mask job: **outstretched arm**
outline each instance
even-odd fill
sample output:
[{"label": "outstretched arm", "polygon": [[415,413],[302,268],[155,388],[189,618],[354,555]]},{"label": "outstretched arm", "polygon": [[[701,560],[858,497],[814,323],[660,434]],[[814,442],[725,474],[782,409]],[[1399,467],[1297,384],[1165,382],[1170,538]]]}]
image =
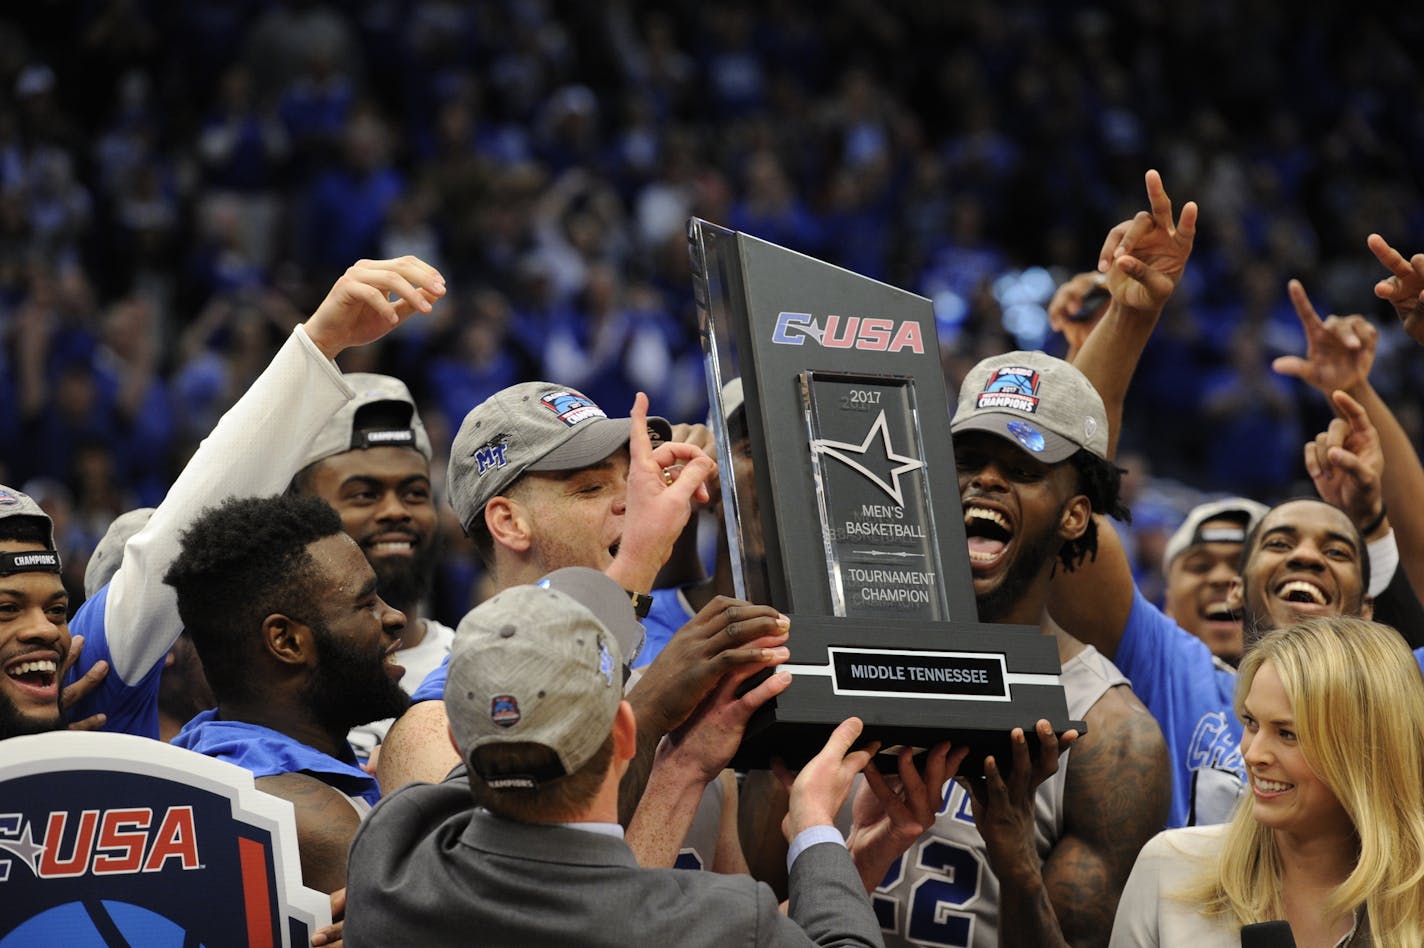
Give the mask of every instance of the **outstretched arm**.
[{"label": "outstretched arm", "polygon": [[[1063,796],[1064,832],[1040,868],[1032,836],[1033,798],[1011,788],[1024,781],[1011,772],[1006,781],[986,767],[986,786],[975,795],[975,819],[985,836],[990,864],[1000,881],[1000,945],[1083,946],[1106,945],[1121,892],[1140,847],[1165,825],[1170,801],[1169,769],[1166,748],[1157,725],[1126,688],[1111,689],[1088,713],[1089,732],[1070,752]],[[996,818],[990,814],[1017,796],[1018,806],[1005,808],[1018,819]],[[1027,769],[1026,751],[1019,744],[1014,751]],[[1052,731],[1039,736],[1047,750]],[[999,800],[985,809],[981,797]]]},{"label": "outstretched arm", "polygon": [[1038,722],[1033,737],[1039,748],[1038,759],[1031,761],[1025,729],[1015,728],[1011,734],[1011,768],[1006,772],[994,756],[984,758],[982,780],[964,779],[960,781],[970,796],[974,822],[984,842],[987,863],[1000,882],[1000,944],[1045,946],[1063,944],[1047,893],[1035,839],[1037,788],[1058,771],[1061,754],[1078,736],[1077,731],[1067,731],[1061,744],[1046,719]]},{"label": "outstretched arm", "polygon": [[144,529],[127,542],[122,565],[104,593],[87,602],[72,623],[91,643],[74,674],[81,676],[94,661],[107,657],[113,670],[94,697],[80,704],[77,714],[114,710],[106,702],[122,700],[123,690],[150,672],[170,649],[181,628],[174,592],[162,579],[178,550],[180,533],[197,512],[231,497],[280,493],[295,472],[309,442],[334,412],[354,394],[331,359],[345,349],[378,340],[415,311],[428,311],[445,288],[437,271],[413,257],[386,261],[361,261],[346,272],[304,326],[300,326],[245,395],[225,414],[188,463]]},{"label": "outstretched arm", "polygon": [[936,814],[943,803],[948,781],[955,777],[969,750],[967,746],[951,750],[950,742],[942,742],[926,752],[924,774],[915,768],[913,748],[902,748],[898,755],[898,776],[887,780],[874,765],[864,771],[865,782],[855,796],[852,808],[852,825],[846,841],[867,893],[872,893],[884,880],[891,867],[935,822]]},{"label": "outstretched arm", "polygon": [[1195,202],[1184,204],[1179,218],[1173,218],[1172,203],[1155,169],[1145,173],[1150,211],[1140,211],[1133,219],[1120,223],[1109,232],[1099,256],[1098,270],[1106,276],[1106,286],[1111,297],[1107,311],[1080,348],[1074,362],[1103,397],[1109,420],[1109,457],[1114,456],[1120,432],[1123,402],[1137,363],[1163,309],[1183,275],[1193,246],[1198,212]]},{"label": "outstretched arm", "polygon": [[790,621],[773,608],[718,596],[680,629],[644,672],[626,696],[638,719],[638,751],[620,785],[620,819],[629,820],[641,798],[662,736],[681,726],[728,672],[745,665],[762,667],[784,661],[790,654],[784,646]]},{"label": "outstretched arm", "polygon": [[748,720],[755,711],[790,684],[791,675],[776,672],[740,697],[737,693],[741,685],[761,667],[747,666],[731,671],[682,727],[668,734],[661,743],[643,795],[627,827],[627,841],[642,867],[673,867],[691,825],[700,800],[709,783],[718,778],[739,745]]},{"label": "outstretched arm", "polygon": [[1097,530],[1097,550],[1095,555],[1067,573],[1060,563],[1056,568],[1049,592],[1048,611],[1053,620],[1073,637],[1095,648],[1110,660],[1115,660],[1135,599],[1136,587],[1128,555],[1112,519],[1102,514],[1093,514],[1093,520]]},{"label": "outstretched arm", "polygon": [[[1081,346],[1074,364],[1093,384],[1103,398],[1109,424],[1109,460],[1115,455],[1127,390],[1140,356],[1163,309],[1182,277],[1193,246],[1197,217],[1197,204],[1188,201],[1174,220],[1172,204],[1156,171],[1148,171],[1146,181],[1150,209],[1114,227],[1105,239],[1098,265],[1112,298],[1104,315]],[[1119,540],[1106,518],[1098,514],[1099,554],[1070,571],[1058,569],[1050,586],[1049,613],[1067,632],[1113,657],[1134,601],[1135,581]]]},{"label": "outstretched arm", "polygon": [[1424,510],[1419,509],[1418,498],[1424,496],[1424,468],[1406,432],[1369,381],[1378,339],[1378,331],[1363,315],[1329,316],[1322,320],[1299,281],[1291,280],[1287,288],[1305,334],[1307,351],[1304,357],[1286,356],[1276,359],[1272,367],[1279,373],[1299,378],[1331,399],[1336,391],[1344,392],[1363,409],[1364,415],[1377,434],[1383,465],[1382,479],[1383,501],[1389,512],[1389,520],[1367,540],[1377,538],[1393,527],[1402,565],[1413,587],[1424,588]]},{"label": "outstretched arm", "polygon": [[812,943],[823,945],[883,945],[878,921],[860,881],[839,840],[832,821],[846,799],[856,774],[864,769],[880,746],[876,743],[850,752],[863,727],[861,720],[850,717],[835,729],[822,750],[792,779],[783,767],[776,771],[789,793],[789,808],[781,828],[797,854],[790,867],[788,915]]}]

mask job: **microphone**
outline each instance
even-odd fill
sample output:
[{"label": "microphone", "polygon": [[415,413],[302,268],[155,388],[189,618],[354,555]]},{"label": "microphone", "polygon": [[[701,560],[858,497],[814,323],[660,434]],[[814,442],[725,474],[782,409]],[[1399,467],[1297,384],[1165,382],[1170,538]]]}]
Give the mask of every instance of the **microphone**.
[{"label": "microphone", "polygon": [[1296,948],[1296,943],[1288,923],[1284,921],[1270,921],[1244,926],[1240,931],[1242,948]]}]

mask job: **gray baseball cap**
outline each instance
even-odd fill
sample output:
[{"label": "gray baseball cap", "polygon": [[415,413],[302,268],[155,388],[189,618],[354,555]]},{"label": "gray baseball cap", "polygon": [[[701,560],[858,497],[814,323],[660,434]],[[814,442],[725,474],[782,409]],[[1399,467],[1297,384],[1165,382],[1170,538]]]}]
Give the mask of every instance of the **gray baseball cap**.
[{"label": "gray baseball cap", "polygon": [[0,576],[18,572],[61,572],[61,565],[54,541],[53,521],[31,497],[19,490],[0,485],[0,521],[13,518],[42,521],[47,537],[44,552],[0,553]]},{"label": "gray baseball cap", "polygon": [[[1164,550],[1162,567],[1165,572],[1175,559],[1195,545],[1215,542],[1244,543],[1247,536],[1269,509],[1266,505],[1243,497],[1231,497],[1201,504],[1192,509],[1168,541]],[[1209,521],[1227,520],[1233,523],[1203,529]]]},{"label": "gray baseball cap", "polygon": [[543,588],[550,588],[571,597],[592,611],[617,640],[625,668],[630,668],[644,647],[646,634],[634,611],[634,605],[630,594],[604,573],[589,567],[566,567],[554,571],[537,580],[534,585]]},{"label": "gray baseball cap", "polygon": [[[591,576],[582,590],[568,584],[528,585],[508,588],[470,611],[459,624],[451,653],[444,699],[450,726],[460,753],[493,789],[528,789],[572,773],[587,763],[607,739],[623,692],[622,666],[626,659],[614,630],[632,616],[631,602],[615,581],[592,570],[585,571],[601,579],[603,588]],[[500,744],[535,744],[550,750],[558,762],[540,772],[505,773],[471,758],[477,748]]]},{"label": "gray baseball cap", "polygon": [[1043,462],[1052,464],[1064,461],[1082,447],[1106,460],[1108,451],[1108,422],[1102,398],[1082,372],[1063,360],[1035,351],[1016,351],[980,361],[966,376],[960,388],[958,406],[950,428],[954,435],[975,429],[993,433],[1013,442]]},{"label": "gray baseball cap", "polygon": [[[328,422],[313,439],[298,468],[301,469],[332,456],[354,450],[391,446],[414,448],[429,461],[432,456],[431,443],[407,386],[397,378],[369,373],[351,373],[344,377],[357,394],[331,416]],[[405,421],[397,426],[356,426],[358,412],[367,406],[379,403],[393,403],[403,407]]]},{"label": "gray baseball cap", "polygon": [[140,532],[149,521],[156,508],[146,507],[128,511],[115,518],[95,548],[86,565],[84,584],[86,598],[91,598],[110,581],[121,566],[127,541]]},{"label": "gray baseball cap", "polygon": [[[549,382],[537,381],[511,386],[485,400],[466,415],[452,443],[447,482],[450,501],[466,531],[487,504],[527,471],[572,471],[599,462],[629,441],[629,418],[609,418],[599,406],[578,391]],[[648,417],[649,434],[657,441],[671,441],[671,427],[664,418]]]}]

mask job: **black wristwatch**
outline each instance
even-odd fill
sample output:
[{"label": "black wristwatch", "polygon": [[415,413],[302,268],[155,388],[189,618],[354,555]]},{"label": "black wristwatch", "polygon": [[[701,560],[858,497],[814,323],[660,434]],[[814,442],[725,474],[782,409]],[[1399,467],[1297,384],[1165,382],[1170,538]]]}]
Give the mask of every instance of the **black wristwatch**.
[{"label": "black wristwatch", "polygon": [[651,595],[632,591],[628,591],[635,615],[640,620],[645,619],[649,613],[653,603],[653,599]]}]

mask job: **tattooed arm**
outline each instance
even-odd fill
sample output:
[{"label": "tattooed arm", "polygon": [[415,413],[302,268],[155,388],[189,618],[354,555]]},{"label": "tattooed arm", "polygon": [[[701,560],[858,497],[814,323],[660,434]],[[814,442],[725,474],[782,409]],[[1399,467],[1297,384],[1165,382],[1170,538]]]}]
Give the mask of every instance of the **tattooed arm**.
[{"label": "tattooed arm", "polygon": [[306,886],[329,894],[346,886],[347,857],[351,842],[359,825],[359,817],[348,799],[337,790],[307,774],[292,772],[255,779],[256,788],[289,801],[294,809],[302,870],[302,881]]},{"label": "tattooed arm", "polygon": [[[1112,688],[1087,713],[1088,732],[1072,747],[1064,791],[1064,833],[1042,868],[1042,891],[1052,908],[1046,917],[1042,901],[1019,905],[1010,901],[1011,886],[1003,887],[1001,944],[1065,944],[1077,947],[1107,945],[1121,892],[1141,847],[1166,825],[1170,800],[1170,774],[1166,746],[1156,722],[1127,687]],[[1014,919],[1030,925],[1016,933],[1010,928]],[[1058,932],[1033,925],[1052,924],[1055,915]]]}]

